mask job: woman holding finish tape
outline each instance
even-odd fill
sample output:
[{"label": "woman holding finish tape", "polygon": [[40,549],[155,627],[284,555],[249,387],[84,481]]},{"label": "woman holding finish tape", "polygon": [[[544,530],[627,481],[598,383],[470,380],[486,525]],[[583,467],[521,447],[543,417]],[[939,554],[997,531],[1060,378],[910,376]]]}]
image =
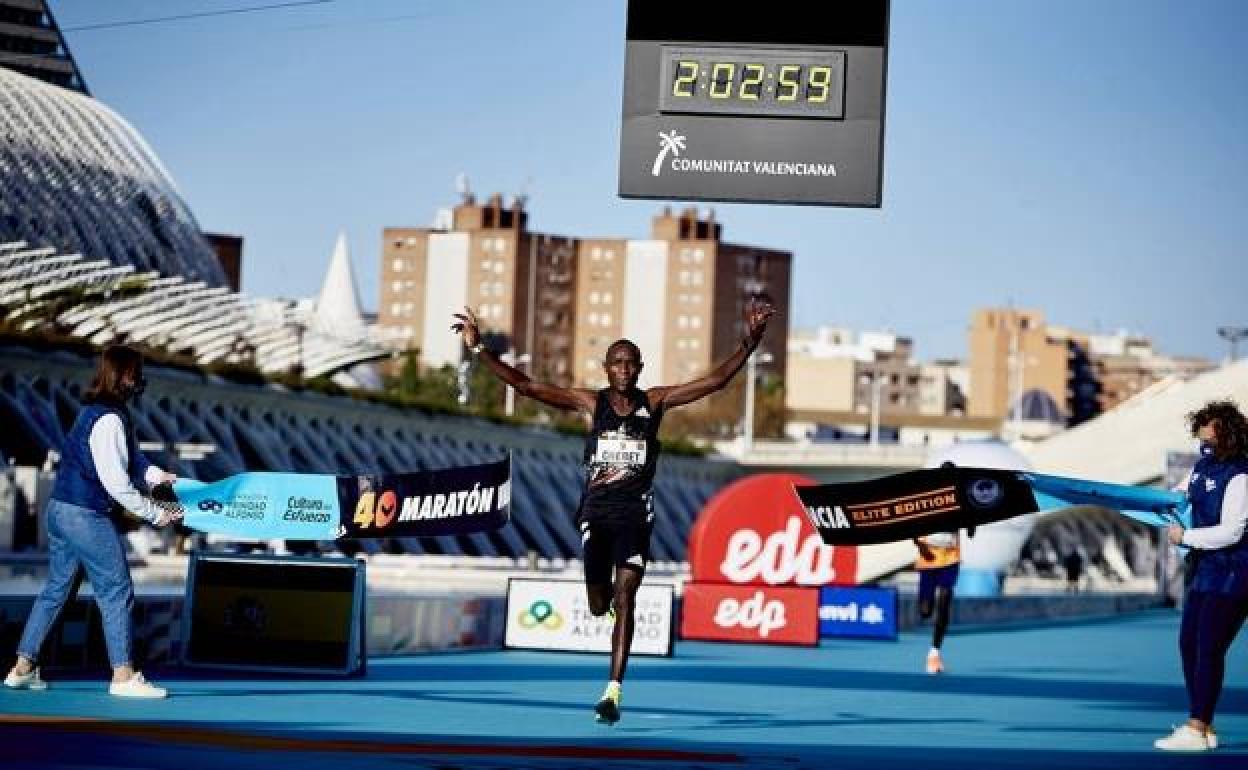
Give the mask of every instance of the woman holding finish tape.
[{"label": "woman holding finish tape", "polygon": [[44,640],[78,584],[78,570],[84,567],[99,606],[108,654],[113,673],[109,694],[121,697],[164,698],[167,690],[149,682],[134,668],[132,656],[132,628],[133,588],[123,540],[113,515],[117,506],[160,528],[182,517],[182,508],[175,503],[157,503],[138,490],[173,481],[177,477],[149,463],[139,451],[126,403],[139,397],[145,386],[140,352],[117,344],[104,349],[83,406],[66,438],[55,484],[45,512],[49,546],[49,578],[35,601],[17,649],[17,661],[3,682],[10,689],[47,690],[36,663]]}]

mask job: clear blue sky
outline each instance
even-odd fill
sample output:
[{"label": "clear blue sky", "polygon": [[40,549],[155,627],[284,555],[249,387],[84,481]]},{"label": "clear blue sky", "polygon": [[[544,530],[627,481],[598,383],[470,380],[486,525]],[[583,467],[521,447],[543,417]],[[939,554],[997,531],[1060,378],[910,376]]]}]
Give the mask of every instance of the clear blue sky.
[{"label": "clear blue sky", "polygon": [[[966,355],[966,329],[973,308],[1007,304],[1043,310],[1050,323],[1091,331],[1133,330],[1146,334],[1166,353],[1222,357],[1226,350],[1214,327],[1248,322],[1248,2],[1224,0],[894,0],[890,41],[883,205],[879,210],[716,204],[728,240],[794,252],[794,325],[889,329],[914,337],[919,358]],[[305,7],[120,28],[71,31],[85,25],[268,4],[269,0],[51,0],[93,94],[135,124],[160,155],[205,229],[245,236],[244,291],[257,296],[307,296],[318,290],[337,231],[348,233],[364,305],[376,308],[381,228],[429,225],[436,208],[455,202],[454,178],[465,171],[478,195],[529,189],[532,228],[558,234],[644,238],[661,202],[620,200],[615,193],[624,45],[625,0],[342,0]]]}]

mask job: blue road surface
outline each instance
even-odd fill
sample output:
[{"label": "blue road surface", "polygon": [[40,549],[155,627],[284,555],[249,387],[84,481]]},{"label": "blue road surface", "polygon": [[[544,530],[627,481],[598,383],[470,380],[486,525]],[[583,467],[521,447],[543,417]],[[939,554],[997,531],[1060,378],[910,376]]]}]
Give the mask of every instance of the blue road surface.
[{"label": "blue road surface", "polygon": [[624,719],[612,728],[593,723],[591,708],[605,681],[606,657],[517,651],[375,659],[362,679],[309,679],[151,672],[174,693],[167,701],[128,701],[107,697],[103,679],[55,681],[46,693],[0,691],[0,768],[110,768],[171,767],[179,770],[265,768],[576,768],[851,768],[934,767],[989,768],[1248,767],[1248,644],[1241,638],[1233,648],[1216,723],[1223,747],[1201,756],[1178,756],[1155,751],[1151,742],[1185,717],[1186,705],[1177,648],[1178,613],[1155,611],[1105,621],[953,632],[944,646],[948,673],[935,677],[922,673],[928,633],[909,633],[898,642],[826,641],[818,648],[789,648],[680,642],[671,659],[636,658],[624,686]]}]

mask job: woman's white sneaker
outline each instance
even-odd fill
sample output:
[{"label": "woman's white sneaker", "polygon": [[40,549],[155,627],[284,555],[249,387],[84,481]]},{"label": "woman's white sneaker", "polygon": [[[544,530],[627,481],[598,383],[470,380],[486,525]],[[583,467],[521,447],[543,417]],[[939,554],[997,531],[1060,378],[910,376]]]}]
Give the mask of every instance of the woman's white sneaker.
[{"label": "woman's white sneaker", "polygon": [[1193,752],[1206,751],[1211,748],[1203,731],[1197,730],[1185,724],[1177,727],[1169,736],[1154,741],[1155,748],[1170,751],[1188,751]]},{"label": "woman's white sneaker", "polygon": [[11,669],[4,681],[5,686],[15,689],[28,689],[34,691],[39,691],[48,689],[48,685],[40,676],[40,672],[38,668],[33,668],[30,672],[23,674],[17,673],[15,669]]},{"label": "woman's white sneaker", "polygon": [[141,673],[136,672],[132,678],[123,682],[112,682],[109,687],[109,695],[121,697],[144,698],[165,698],[168,694],[167,690],[147,681]]}]

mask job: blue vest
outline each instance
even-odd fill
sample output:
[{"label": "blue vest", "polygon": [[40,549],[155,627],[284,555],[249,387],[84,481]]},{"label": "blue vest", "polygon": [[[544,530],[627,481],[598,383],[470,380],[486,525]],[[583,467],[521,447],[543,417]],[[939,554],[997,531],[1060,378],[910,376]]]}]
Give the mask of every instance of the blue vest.
[{"label": "blue vest", "polygon": [[144,476],[150,464],[140,453],[128,413],[125,409],[93,402],[81,410],[69,432],[63,445],[56,479],[51,495],[52,499],[108,514],[116,504],[102,484],[97,473],[89,442],[91,432],[96,422],[106,414],[116,414],[121,418],[126,437],[128,460],[127,473],[138,490],[146,487]]},{"label": "blue vest", "polygon": [[[1224,495],[1227,485],[1235,476],[1248,473],[1248,459],[1243,458],[1221,461],[1211,454],[1204,454],[1193,469],[1187,493],[1192,505],[1192,527],[1208,527],[1220,523]],[[1207,550],[1193,549],[1198,560],[1191,587],[1195,591],[1248,597],[1248,529],[1238,542],[1219,549]]]}]

